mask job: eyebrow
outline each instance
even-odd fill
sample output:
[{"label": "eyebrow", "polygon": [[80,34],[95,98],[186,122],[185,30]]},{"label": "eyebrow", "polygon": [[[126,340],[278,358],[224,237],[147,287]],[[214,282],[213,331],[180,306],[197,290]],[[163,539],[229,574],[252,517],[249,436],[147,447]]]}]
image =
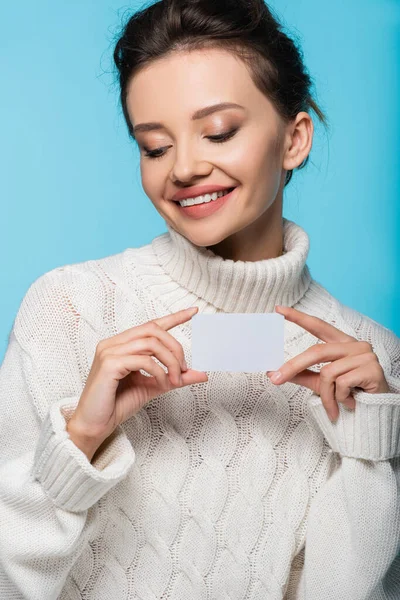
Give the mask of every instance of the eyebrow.
[{"label": "eyebrow", "polygon": [[[239,108],[245,110],[245,108],[237,103],[229,102],[224,102],[212,105],[200,109],[194,112],[191,117],[192,121],[201,119],[205,117],[218,111],[224,110],[232,108]],[[151,122],[147,123],[143,123],[136,125],[133,129],[133,133],[150,131],[159,130],[164,128],[163,124],[159,122]]]}]

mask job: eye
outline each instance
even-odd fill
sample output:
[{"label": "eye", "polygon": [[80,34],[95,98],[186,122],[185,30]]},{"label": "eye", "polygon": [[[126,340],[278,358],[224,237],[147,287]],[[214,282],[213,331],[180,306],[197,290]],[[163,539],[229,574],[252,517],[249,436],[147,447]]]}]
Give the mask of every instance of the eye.
[{"label": "eye", "polygon": [[164,147],[156,149],[151,151],[144,147],[143,149],[145,152],[145,157],[147,157],[151,159],[158,159],[163,157],[164,153],[162,154],[157,154],[160,152],[165,149],[167,149],[167,147],[164,148]]},{"label": "eye", "polygon": [[218,135],[212,136],[207,136],[208,138],[216,143],[220,143],[226,141],[234,136],[238,130],[238,127],[234,129],[229,131]]},{"label": "eye", "polygon": [[[218,135],[212,136],[205,136],[209,139],[215,143],[221,143],[226,141],[230,139],[235,135],[239,128],[236,128]],[[165,147],[158,148],[154,150],[150,150],[144,147],[145,156],[151,159],[159,159],[163,157],[165,153],[162,151],[169,148]]]}]

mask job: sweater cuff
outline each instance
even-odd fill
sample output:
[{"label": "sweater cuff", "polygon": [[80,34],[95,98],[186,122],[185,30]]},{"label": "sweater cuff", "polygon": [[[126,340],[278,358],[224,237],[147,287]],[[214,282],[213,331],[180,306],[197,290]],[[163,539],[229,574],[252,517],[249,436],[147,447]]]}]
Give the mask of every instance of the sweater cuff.
[{"label": "sweater cuff", "polygon": [[356,402],[355,409],[351,410],[338,402],[339,415],[335,423],[331,422],[320,397],[314,393],[309,397],[308,406],[311,414],[322,431],[331,449],[343,456],[374,461],[387,460],[400,455],[400,393],[393,391],[399,388],[399,382],[390,376],[386,378],[391,392],[379,394],[367,393],[361,390],[352,390]]},{"label": "sweater cuff", "polygon": [[389,387],[391,393],[398,394],[400,394],[400,379],[394,377],[390,375],[385,375],[385,377]]},{"label": "sweater cuff", "polygon": [[126,477],[135,459],[135,454],[131,444],[122,429],[119,425],[110,437],[104,443],[91,463],[85,454],[72,442],[66,429],[67,421],[73,413],[79,400],[78,396],[62,399],[52,403],[42,425],[40,438],[37,445],[34,459],[33,476],[40,482],[46,493],[58,507],[74,512],[82,511],[91,507],[111,488]]}]

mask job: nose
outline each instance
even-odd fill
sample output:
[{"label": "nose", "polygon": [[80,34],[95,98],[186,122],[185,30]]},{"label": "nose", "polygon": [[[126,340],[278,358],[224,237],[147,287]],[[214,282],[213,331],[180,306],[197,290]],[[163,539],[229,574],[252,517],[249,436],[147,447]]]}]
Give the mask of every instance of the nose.
[{"label": "nose", "polygon": [[187,183],[199,177],[204,177],[210,174],[212,170],[212,166],[198,154],[197,150],[188,144],[182,146],[176,150],[176,154],[172,170],[171,171],[171,179],[174,183],[178,182]]}]

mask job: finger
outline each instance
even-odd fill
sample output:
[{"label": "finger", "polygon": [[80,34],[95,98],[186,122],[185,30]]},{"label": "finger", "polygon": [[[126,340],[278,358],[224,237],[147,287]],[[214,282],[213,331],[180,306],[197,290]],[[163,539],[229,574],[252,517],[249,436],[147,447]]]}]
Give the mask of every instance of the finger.
[{"label": "finger", "polygon": [[355,408],[356,402],[354,397],[350,394],[345,399],[340,402],[350,410],[355,410]]},{"label": "finger", "polygon": [[331,421],[335,421],[339,415],[339,410],[337,402],[335,398],[335,381],[330,375],[326,375],[327,372],[322,369],[320,373],[320,394],[321,400],[329,417]]},{"label": "finger", "polygon": [[306,387],[310,389],[315,393],[319,395],[320,391],[320,376],[318,372],[314,372],[308,369],[305,369],[293,377],[290,381],[298,385]]},{"label": "finger", "polygon": [[[281,375],[279,379],[276,383],[279,385],[291,380],[294,376],[307,368],[320,363],[335,361],[347,356],[362,354],[368,352],[371,345],[367,342],[357,341],[356,342],[316,344],[312,346],[305,351],[291,359],[282,365],[279,369]],[[269,371],[267,374],[274,373]]]},{"label": "finger", "polygon": [[160,365],[157,364],[151,357],[143,355],[125,355],[122,360],[124,360],[126,365],[130,368],[131,372],[134,371],[138,372],[141,369],[153,377],[145,378],[149,381],[143,381],[147,387],[163,391],[169,391],[174,384],[169,376]]},{"label": "finger", "polygon": [[187,369],[184,353],[181,343],[171,334],[163,329],[159,324],[154,321],[150,321],[140,326],[129,329],[114,337],[103,340],[98,346],[98,350],[101,351],[103,346],[105,348],[115,347],[115,345],[121,345],[138,339],[142,339],[146,337],[156,337],[168,348],[175,354],[180,362],[182,371],[186,371]]},{"label": "finger", "polygon": [[[370,365],[375,362],[373,353],[365,353],[363,354],[349,356],[333,362],[323,367],[320,372],[321,378],[327,381],[335,382],[335,400],[342,403],[351,409],[355,409],[355,400],[351,395],[351,388],[359,386],[362,380],[356,378],[361,376],[357,370],[361,367],[365,379],[366,368],[370,373]],[[356,370],[357,376],[353,375]]]},{"label": "finger", "polygon": [[[198,307],[192,307],[149,321],[143,324],[128,329],[114,336],[101,340],[98,345],[98,349],[106,348],[117,343],[125,343],[131,340],[151,335],[156,335],[157,330],[159,332],[168,330],[191,319],[198,312]],[[170,343],[172,344],[176,343],[180,345],[171,334],[167,334],[170,338]]]},{"label": "finger", "polygon": [[321,340],[327,342],[345,342],[356,341],[356,339],[316,316],[308,315],[292,307],[277,306],[275,310],[279,313],[284,315],[285,318],[299,325]]},{"label": "finger", "polygon": [[[208,375],[204,372],[189,369],[184,373],[182,375],[182,384],[176,385],[169,379],[168,375],[161,366],[156,363],[152,358],[144,355],[137,355],[133,357],[129,356],[124,358],[128,367],[137,375],[140,368],[148,373],[153,377],[146,377],[140,382],[145,384],[150,390],[156,391],[169,391],[174,387],[182,387],[193,384],[203,383],[208,381]],[[140,359],[142,358],[146,359],[143,361]]]},{"label": "finger", "polygon": [[[375,393],[376,386],[375,367],[377,365],[372,365],[368,363],[342,375],[337,379],[339,387],[343,390],[341,393],[343,397],[347,390],[353,388],[359,388],[367,393]],[[376,371],[378,377],[378,370],[377,372]]]},{"label": "finger", "polygon": [[198,307],[192,307],[152,320],[164,330],[168,330],[178,325],[186,322],[194,316],[198,311]]},{"label": "finger", "polygon": [[150,356],[137,354],[138,355],[132,355],[128,354],[120,355],[108,353],[107,355],[104,355],[104,371],[117,380],[122,380],[130,374],[132,373],[136,375],[141,369],[146,371],[151,375],[153,375],[161,389],[169,388],[170,384],[168,377],[163,368],[154,361]]},{"label": "finger", "polygon": [[360,374],[361,373],[357,370],[365,364],[365,361],[361,362],[353,361],[352,363],[353,369],[348,369],[336,377],[336,397],[337,401],[342,403],[350,409],[355,409],[355,400],[352,394],[352,388],[357,387]]},{"label": "finger", "polygon": [[140,357],[149,358],[144,355],[138,355],[135,357],[128,357],[127,361],[129,366],[133,366],[131,359],[136,358],[139,360],[135,363],[138,369],[132,369],[131,375],[134,377],[133,381],[135,382],[135,377],[142,375],[139,370],[140,368],[153,376],[151,377],[147,377],[143,375],[140,379],[140,383],[145,385],[153,393],[169,391],[174,388],[187,386],[193,384],[204,383],[208,381],[208,377],[207,373],[190,369],[182,374],[182,384],[176,385],[169,379],[168,375],[161,366],[157,364],[154,360],[150,358],[150,362],[140,364]]},{"label": "finger", "polygon": [[182,373],[183,386],[184,385],[188,385],[198,383],[207,382],[208,380],[208,376],[206,372],[198,371],[192,369],[188,369],[186,372]]},{"label": "finger", "polygon": [[346,376],[354,369],[366,364],[370,359],[368,354],[349,356],[333,362],[323,367],[320,372],[320,396],[331,421],[335,421],[339,415],[338,401],[343,402],[349,409],[355,409],[355,399],[351,397],[351,389],[347,384],[347,380]]},{"label": "finger", "polygon": [[134,355],[141,354],[153,356],[167,367],[168,371],[168,375],[171,381],[175,385],[181,385],[181,364],[178,357],[157,338],[155,337],[143,337],[123,344],[119,344],[105,350],[102,354],[120,355]]}]

